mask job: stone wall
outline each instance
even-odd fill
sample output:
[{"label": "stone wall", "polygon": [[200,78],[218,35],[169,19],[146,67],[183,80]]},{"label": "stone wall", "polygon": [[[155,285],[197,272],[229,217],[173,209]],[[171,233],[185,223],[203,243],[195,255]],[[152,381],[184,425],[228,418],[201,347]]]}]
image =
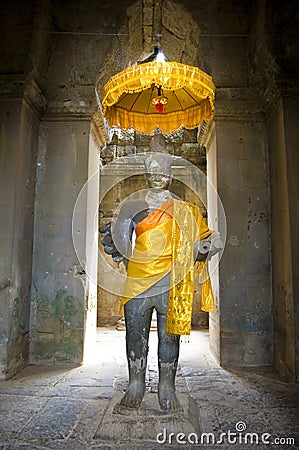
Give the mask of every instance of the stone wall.
[{"label": "stone wall", "polygon": [[[37,81],[45,96],[46,103],[39,132],[39,147],[37,172],[35,219],[35,231],[31,301],[31,335],[30,358],[31,362],[54,361],[70,361],[81,362],[83,356],[84,326],[94,322],[91,318],[86,316],[91,300],[88,279],[85,275],[83,265],[87,263],[85,252],[81,252],[81,259],[77,256],[73,245],[72,232],[72,215],[79,192],[88,178],[90,160],[96,159],[91,155],[90,132],[90,124],[91,118],[98,108],[95,90],[96,78],[105,64],[109,61],[117,68],[115,60],[109,59],[109,53],[112,48],[120,68],[125,65],[119,44],[123,37],[117,35],[126,16],[126,5],[105,4],[94,1],[81,1],[79,2],[48,2],[36,11],[36,24],[38,39],[35,32],[34,44],[44,45],[43,51],[34,56],[33,67]],[[76,230],[76,238],[81,239],[80,250],[87,245],[86,231],[88,227],[86,216],[88,209],[88,198],[82,207],[80,229]]]},{"label": "stone wall", "polygon": [[266,0],[262,2],[257,2],[253,7],[258,6],[256,20],[251,22],[250,49],[251,79],[258,89],[258,94],[268,125],[270,172],[271,220],[271,254],[273,269],[272,273],[274,324],[274,365],[280,376],[286,380],[292,380],[298,379],[298,288],[297,280],[298,266],[298,248],[293,234],[298,227],[298,211],[295,200],[298,194],[295,180],[298,173],[297,140],[296,124],[298,120],[298,84],[299,61],[294,38],[298,31],[298,24],[297,5],[291,1],[284,3],[276,3]]}]

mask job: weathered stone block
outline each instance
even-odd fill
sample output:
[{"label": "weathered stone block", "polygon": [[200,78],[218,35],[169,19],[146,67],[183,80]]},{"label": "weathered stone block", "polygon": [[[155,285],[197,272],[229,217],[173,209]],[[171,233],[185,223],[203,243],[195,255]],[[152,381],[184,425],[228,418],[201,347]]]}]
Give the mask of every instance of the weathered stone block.
[{"label": "weathered stone block", "polygon": [[181,61],[181,59],[184,47],[184,40],[181,39],[175,35],[166,30],[162,30],[161,47],[166,50],[165,51],[166,56],[169,61]]},{"label": "weathered stone block", "polygon": [[244,333],[244,366],[266,366],[272,364],[272,350],[271,333],[261,331],[261,332]]},{"label": "weathered stone block", "polygon": [[243,187],[250,188],[259,189],[265,186],[267,178],[266,169],[265,163],[263,161],[251,160],[239,160],[239,183],[241,188]]},{"label": "weathered stone block", "polygon": [[135,2],[128,8],[127,13],[129,18],[130,50],[131,63],[136,63],[143,51],[143,38],[142,25],[143,21],[142,14],[142,2]]},{"label": "weathered stone block", "polygon": [[152,1],[150,2],[145,2],[145,4],[143,7],[143,26],[152,26],[153,24],[153,8]]},{"label": "weathered stone block", "polygon": [[172,34],[180,39],[184,39],[191,26],[191,17],[189,12],[187,12],[183,5],[179,4],[180,3],[175,4],[168,0],[163,2],[162,17],[162,26]]}]

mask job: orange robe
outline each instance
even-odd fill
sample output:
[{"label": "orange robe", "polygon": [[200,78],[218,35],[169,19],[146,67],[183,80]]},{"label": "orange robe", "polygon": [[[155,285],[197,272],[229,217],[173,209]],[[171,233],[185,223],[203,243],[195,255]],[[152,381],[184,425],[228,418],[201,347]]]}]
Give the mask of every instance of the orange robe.
[{"label": "orange robe", "polygon": [[[206,239],[212,232],[207,226],[198,208],[189,203],[174,199],[169,199],[136,226],[136,244],[128,265],[127,275],[122,302],[124,304],[131,299],[141,294],[163,278],[170,272],[170,286],[168,298],[168,305],[166,327],[168,333],[183,335],[190,334],[192,313],[192,307],[194,284],[194,244],[200,239]],[[202,309],[206,311],[214,311],[213,299],[209,277],[207,277],[202,286]],[[198,266],[200,273],[207,268],[205,262],[201,261]]]}]

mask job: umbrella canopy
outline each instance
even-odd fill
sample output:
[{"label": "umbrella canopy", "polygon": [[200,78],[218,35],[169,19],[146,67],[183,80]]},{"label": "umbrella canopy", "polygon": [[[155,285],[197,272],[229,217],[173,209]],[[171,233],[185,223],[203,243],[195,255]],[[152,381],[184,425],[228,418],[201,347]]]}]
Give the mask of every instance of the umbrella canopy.
[{"label": "umbrella canopy", "polygon": [[215,88],[211,76],[195,67],[176,62],[151,62],[143,64],[132,66],[111,77],[104,87],[104,97],[102,103],[104,116],[107,120],[110,127],[118,127],[124,130],[133,129],[139,133],[150,134],[159,129],[164,133],[171,133],[176,132],[183,128],[192,129],[196,127],[204,120],[209,120],[213,117]]}]

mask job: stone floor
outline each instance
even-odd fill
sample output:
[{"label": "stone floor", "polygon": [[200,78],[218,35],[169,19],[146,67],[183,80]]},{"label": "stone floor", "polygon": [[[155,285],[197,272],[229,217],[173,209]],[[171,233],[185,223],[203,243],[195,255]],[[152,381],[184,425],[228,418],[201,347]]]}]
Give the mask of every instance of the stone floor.
[{"label": "stone floor", "polygon": [[[102,327],[98,332],[97,347],[93,364],[79,367],[62,366],[40,367],[31,365],[11,380],[0,382],[0,449],[11,450],[63,449],[79,450],[93,449],[110,450],[123,449],[127,450],[184,449],[291,449],[299,448],[298,411],[298,387],[280,382],[270,370],[257,373],[233,373],[220,368],[208,350],[208,333],[204,331],[193,331],[189,343],[181,343],[180,364],[177,379],[177,391],[181,399],[188,407],[184,417],[170,417],[158,411],[157,394],[156,333],[151,331],[149,360],[147,378],[147,391],[142,412],[133,417],[112,414],[113,405],[125,390],[127,382],[127,372],[125,356],[125,332]],[[167,425],[176,422],[175,434],[171,435]],[[147,407],[153,411],[145,416]]]}]

